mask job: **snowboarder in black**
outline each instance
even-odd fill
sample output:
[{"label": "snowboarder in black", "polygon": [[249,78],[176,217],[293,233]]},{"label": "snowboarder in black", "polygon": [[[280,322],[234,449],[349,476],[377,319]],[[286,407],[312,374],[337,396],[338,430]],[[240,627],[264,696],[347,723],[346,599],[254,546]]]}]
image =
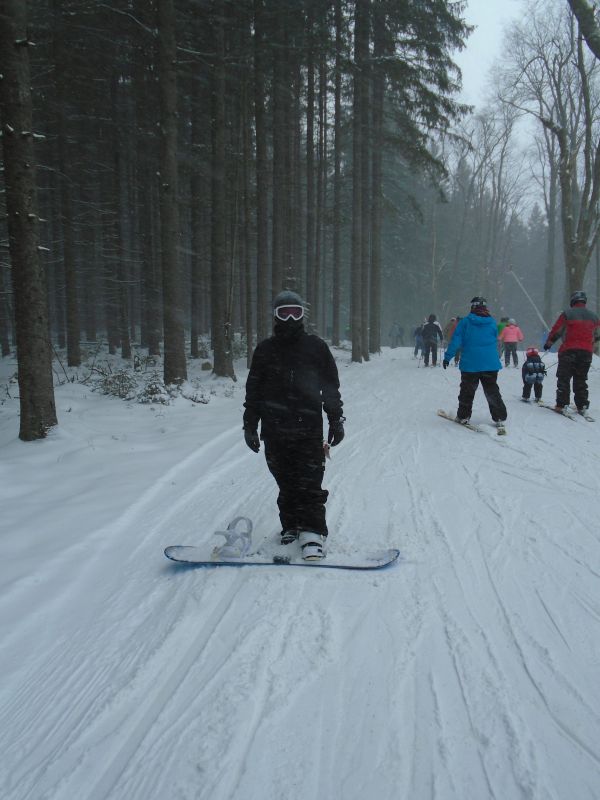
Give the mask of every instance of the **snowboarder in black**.
[{"label": "snowboarder in black", "polygon": [[546,369],[536,348],[529,348],[526,352],[526,359],[522,367],[523,390],[522,395],[522,399],[526,401],[530,399],[532,387],[533,387],[536,401],[542,400],[543,385],[543,381],[546,374]]},{"label": "snowboarder in black", "polygon": [[432,362],[432,366],[436,367],[437,361],[437,342],[443,340],[443,333],[440,325],[436,319],[436,315],[430,314],[427,321],[422,328],[422,334],[424,346],[423,352],[425,368],[429,365],[429,358],[431,353]]},{"label": "snowboarder in black", "polygon": [[[330,446],[337,446],[344,437],[342,408],[337,367],[330,349],[322,339],[305,331],[303,326],[304,308],[302,299],[294,292],[287,290],[278,294],[274,301],[274,335],[258,344],[254,353],[247,381],[243,426],[246,445],[255,452],[259,451],[261,438],[264,442],[266,462],[279,487],[278,507],[282,526],[281,543],[288,544],[299,539],[304,559],[315,559],[324,557],[323,546],[328,533],[325,514],[325,505],[328,494],[322,487],[325,463],[322,410],[327,414],[329,425],[327,441]],[[259,420],[261,424],[260,438],[258,432]]]}]

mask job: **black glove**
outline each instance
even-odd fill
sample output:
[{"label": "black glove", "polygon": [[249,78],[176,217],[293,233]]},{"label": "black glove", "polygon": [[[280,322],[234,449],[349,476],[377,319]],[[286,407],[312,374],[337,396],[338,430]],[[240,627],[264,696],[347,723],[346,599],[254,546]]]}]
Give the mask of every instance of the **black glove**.
[{"label": "black glove", "polygon": [[445,359],[442,362],[443,369],[446,369],[449,365],[449,361]]},{"label": "black glove", "polygon": [[343,439],[345,434],[343,425],[344,417],[337,420],[333,420],[329,421],[328,442],[332,447],[338,445]]},{"label": "black glove", "polygon": [[543,346],[543,348],[546,352],[548,350],[552,347],[552,343],[546,341]]},{"label": "black glove", "polygon": [[246,444],[249,448],[255,452],[259,452],[260,446],[259,436],[257,431],[252,429],[244,428],[244,436]]}]

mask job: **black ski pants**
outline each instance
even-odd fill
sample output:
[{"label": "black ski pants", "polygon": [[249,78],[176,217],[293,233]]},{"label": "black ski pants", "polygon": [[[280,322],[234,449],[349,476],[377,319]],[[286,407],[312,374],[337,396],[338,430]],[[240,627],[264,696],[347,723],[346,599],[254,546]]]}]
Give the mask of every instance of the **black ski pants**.
[{"label": "black ski pants", "polygon": [[427,366],[429,365],[429,358],[431,353],[432,365],[436,366],[437,362],[437,353],[438,349],[436,341],[425,341],[424,346],[423,354],[424,360],[424,365]]},{"label": "black ski pants", "polygon": [[514,366],[518,366],[517,342],[504,342],[504,352],[505,366],[508,367],[510,363],[511,355],[513,360]]},{"label": "black ski pants", "polygon": [[505,421],[507,417],[507,412],[497,384],[498,371],[483,371],[481,372],[461,372],[461,380],[459,396],[459,404],[457,415],[459,419],[467,419],[471,417],[473,400],[479,383],[481,383],[493,421]]},{"label": "black ski pants", "polygon": [[575,405],[580,410],[589,406],[587,378],[592,361],[592,353],[586,350],[574,349],[558,354],[556,405],[564,407],[570,404],[570,385],[572,379]]},{"label": "black ski pants", "polygon": [[327,535],[325,508],[328,492],[322,488],[325,465],[325,457],[322,438],[270,438],[264,441],[266,462],[279,487],[278,505],[282,530],[300,529]]}]

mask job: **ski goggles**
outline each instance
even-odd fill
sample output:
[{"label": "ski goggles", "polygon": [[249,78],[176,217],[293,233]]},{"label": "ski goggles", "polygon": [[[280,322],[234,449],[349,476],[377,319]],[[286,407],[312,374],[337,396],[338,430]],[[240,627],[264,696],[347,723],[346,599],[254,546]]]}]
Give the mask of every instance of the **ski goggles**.
[{"label": "ski goggles", "polygon": [[304,315],[304,308],[300,305],[285,305],[276,307],[274,311],[274,316],[281,321],[287,321],[291,319],[298,321],[302,319]]}]

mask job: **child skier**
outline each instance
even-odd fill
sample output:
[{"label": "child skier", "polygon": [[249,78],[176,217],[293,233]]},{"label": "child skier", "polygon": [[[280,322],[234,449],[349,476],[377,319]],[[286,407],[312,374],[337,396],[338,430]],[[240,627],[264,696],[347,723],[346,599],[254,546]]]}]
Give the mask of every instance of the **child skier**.
[{"label": "child skier", "polygon": [[522,370],[523,387],[522,398],[525,402],[530,400],[532,386],[534,388],[535,401],[541,401],[543,389],[543,381],[546,374],[546,369],[536,348],[529,348],[526,352],[526,359],[523,365]]},{"label": "child skier", "polygon": [[471,301],[471,313],[459,322],[444,357],[442,368],[446,369],[457,350],[461,350],[459,367],[461,371],[461,381],[456,421],[464,424],[468,422],[471,416],[473,400],[478,384],[482,385],[492,418],[500,429],[508,415],[497,384],[498,372],[502,367],[497,350],[497,324],[487,308],[487,300],[482,297],[474,297]]},{"label": "child skier", "polygon": [[[328,442],[332,447],[338,445],[344,437],[342,408],[337,367],[328,345],[319,336],[306,334],[303,325],[304,305],[299,295],[291,291],[283,291],[274,299],[274,335],[258,344],[254,353],[247,381],[243,426],[246,445],[255,452],[259,451],[261,438],[264,443],[266,462],[279,487],[278,506],[282,527],[281,544],[289,544],[298,539],[305,561],[324,558],[324,544],[328,533],[325,515],[325,505],[328,494],[322,487],[325,464],[322,410],[326,412],[329,421]],[[259,420],[261,424],[260,438],[258,432]]]},{"label": "child skier", "polygon": [[508,322],[501,331],[499,337],[504,346],[504,351],[505,367],[509,367],[511,356],[512,356],[514,367],[518,366],[517,346],[519,342],[523,341],[524,335],[514,319],[509,319]]}]

